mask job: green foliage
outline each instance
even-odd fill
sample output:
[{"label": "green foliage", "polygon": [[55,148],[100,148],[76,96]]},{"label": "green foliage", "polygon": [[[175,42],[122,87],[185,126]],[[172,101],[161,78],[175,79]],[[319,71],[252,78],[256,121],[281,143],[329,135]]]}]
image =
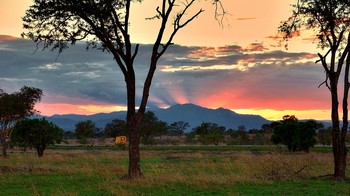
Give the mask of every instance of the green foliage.
[{"label": "green foliage", "polygon": [[99,128],[96,127],[95,123],[90,120],[85,120],[87,121],[82,121],[78,122],[75,126],[75,134],[77,137],[77,138],[81,144],[85,144],[89,143],[87,139],[90,138],[94,137],[97,132],[98,132]]},{"label": "green foliage", "polygon": [[155,112],[148,111],[144,114],[144,118],[142,120],[140,127],[140,134],[142,138],[142,142],[145,144],[154,144],[153,136],[158,136],[165,135],[167,132],[167,123],[159,120],[154,113]]},{"label": "green foliage", "polygon": [[212,144],[219,145],[219,143],[223,141],[225,133],[226,128],[222,126],[216,125],[218,124],[206,122],[205,124],[204,122],[199,126],[194,128],[194,132],[198,135],[199,135],[199,140],[204,144]]},{"label": "green foliage", "polygon": [[350,2],[346,0],[330,0],[326,1],[322,0],[301,0],[293,5],[293,12],[292,16],[285,21],[283,21],[279,28],[279,32],[285,33],[285,38],[287,39],[299,35],[299,31],[306,29],[311,29],[315,31],[319,40],[319,46],[322,48],[328,47],[326,48],[332,47],[336,49],[347,40],[343,36],[345,32],[349,31],[350,24],[349,21],[350,6]]},{"label": "green foliage", "polygon": [[308,152],[310,147],[313,147],[316,143],[315,134],[316,136],[316,130],[322,128],[323,125],[313,120],[311,120],[304,122],[299,122],[298,119],[293,116],[285,116],[280,124],[275,127],[271,139],[274,144],[282,144],[287,146],[289,151],[293,152],[296,151],[304,151]]},{"label": "green foliage", "polygon": [[26,147],[32,148],[32,147],[36,148],[39,157],[43,156],[44,151],[48,145],[54,145],[55,143],[59,143],[63,140],[64,131],[53,123],[49,122],[45,119],[23,119],[17,123],[11,136],[11,144],[16,145],[23,148],[28,148]]},{"label": "green foliage", "polygon": [[174,122],[169,125],[168,135],[173,136],[177,136],[181,137],[184,133],[185,130],[190,126],[188,122],[180,121],[176,121],[178,122]]},{"label": "green foliage", "polygon": [[0,142],[3,146],[3,156],[7,156],[6,155],[7,140],[10,136],[13,128],[17,121],[23,118],[27,117],[36,113],[37,112],[34,108],[35,104],[40,101],[43,93],[41,89],[29,87],[24,86],[19,92],[15,92],[11,94],[6,93],[0,89]]},{"label": "green foliage", "polygon": [[126,136],[127,134],[127,126],[126,121],[117,119],[116,119],[111,122],[107,123],[104,129],[104,133],[105,137],[111,137],[122,136]]},{"label": "green foliage", "polygon": [[20,119],[31,115],[37,112],[34,108],[35,104],[41,100],[42,94],[42,90],[40,89],[28,87],[24,86],[26,87],[21,88],[19,92],[15,92],[11,94],[6,93],[0,90],[0,130],[3,131],[14,125],[15,122]]}]

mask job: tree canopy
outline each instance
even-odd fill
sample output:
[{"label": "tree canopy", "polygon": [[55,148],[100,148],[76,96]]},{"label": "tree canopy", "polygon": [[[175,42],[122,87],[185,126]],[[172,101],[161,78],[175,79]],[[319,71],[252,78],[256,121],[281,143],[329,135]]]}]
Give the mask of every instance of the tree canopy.
[{"label": "tree canopy", "polygon": [[123,120],[115,119],[105,125],[104,132],[105,137],[110,137],[123,136],[127,135],[127,131],[126,130],[127,128],[125,120]]},{"label": "tree canopy", "polygon": [[293,152],[298,151],[304,151],[308,152],[310,147],[312,147],[317,143],[315,138],[317,129],[323,128],[323,125],[313,120],[309,120],[305,122],[299,122],[295,116],[290,116],[288,115],[283,117],[283,119],[280,124],[275,127],[274,128],[273,134],[271,138],[272,142],[276,144],[282,144],[287,146],[289,151]]},{"label": "tree canopy", "polygon": [[25,86],[20,89],[20,91],[9,94],[0,89],[0,142],[3,146],[3,156],[6,157],[6,151],[7,141],[11,134],[13,128],[18,120],[29,116],[34,114],[38,112],[34,107],[36,103],[40,101],[43,93],[41,89],[30,87]]},{"label": "tree canopy", "polygon": [[207,122],[203,122],[200,126],[198,126],[193,129],[196,134],[199,135],[199,139],[202,143],[207,144],[212,144],[219,145],[220,142],[223,141],[225,133],[226,128],[223,126],[219,126],[218,124],[214,123]]},{"label": "tree canopy", "polygon": [[151,111],[147,111],[145,114],[143,119],[141,123],[140,131],[140,135],[142,138],[144,143],[147,144],[151,144],[151,140],[153,136],[159,135],[160,136],[167,133],[167,123],[160,120],[158,118],[155,114],[155,113]]},{"label": "tree canopy", "polygon": [[75,126],[75,132],[78,139],[85,139],[89,137],[94,137],[94,136],[98,131],[99,130],[96,126],[94,122],[90,120],[85,120],[87,121],[82,121],[78,122]]},{"label": "tree canopy", "polygon": [[171,123],[169,126],[168,134],[172,136],[177,136],[181,137],[181,135],[183,135],[185,130],[190,126],[188,122],[181,121],[178,121]]},{"label": "tree canopy", "polygon": [[62,141],[64,133],[64,131],[53,123],[49,122],[45,119],[23,119],[18,122],[11,136],[11,144],[19,146],[25,148],[29,147],[30,148],[34,147],[37,151],[39,157],[43,156],[44,151],[48,145],[53,145]]}]

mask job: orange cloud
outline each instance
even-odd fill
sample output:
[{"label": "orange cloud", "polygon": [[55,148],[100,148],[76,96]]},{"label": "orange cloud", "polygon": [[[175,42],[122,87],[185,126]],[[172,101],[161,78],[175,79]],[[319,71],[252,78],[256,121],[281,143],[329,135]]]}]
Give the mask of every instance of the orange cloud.
[{"label": "orange cloud", "polygon": [[244,51],[249,52],[262,52],[268,49],[265,47],[264,47],[263,43],[252,43],[250,44],[246,47]]},{"label": "orange cloud", "polygon": [[7,35],[0,35],[0,41],[12,41],[20,39],[20,38],[15,37]]},{"label": "orange cloud", "polygon": [[104,104],[95,105],[91,104],[83,105],[72,104],[60,103],[38,103],[35,108],[39,111],[41,115],[50,116],[56,114],[76,114],[89,115],[99,113],[108,113],[118,111],[126,111],[127,108],[124,106],[120,106]]}]

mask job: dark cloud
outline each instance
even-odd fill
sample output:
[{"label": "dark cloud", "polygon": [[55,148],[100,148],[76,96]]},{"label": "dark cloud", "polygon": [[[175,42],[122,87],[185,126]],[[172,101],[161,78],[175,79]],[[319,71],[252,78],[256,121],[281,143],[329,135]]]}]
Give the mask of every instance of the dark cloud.
[{"label": "dark cloud", "polygon": [[[176,45],[172,45],[159,61],[159,65],[152,85],[149,106],[172,105],[181,102],[191,102],[195,103],[204,98],[225,94],[227,98],[235,97],[230,106],[242,108],[273,107],[274,101],[279,100],[278,109],[292,109],[296,104],[292,104],[290,100],[304,100],[302,107],[315,108],[325,103],[324,90],[317,89],[318,84],[324,80],[322,68],[314,63],[315,55],[307,53],[293,53],[282,51],[268,51],[262,43],[253,43],[246,48],[234,45],[219,47],[188,47]],[[124,78],[114,60],[111,54],[93,49],[86,51],[85,43],[80,43],[67,49],[60,55],[55,52],[36,50],[36,44],[27,40],[0,40],[0,76],[1,88],[7,91],[15,91],[25,85],[43,88],[46,97],[45,101],[52,103],[64,103],[81,104],[96,101],[109,104],[126,105],[126,92]],[[138,99],[140,99],[142,86],[148,70],[150,53],[152,49],[152,45],[141,45],[135,63],[137,78]]]}]

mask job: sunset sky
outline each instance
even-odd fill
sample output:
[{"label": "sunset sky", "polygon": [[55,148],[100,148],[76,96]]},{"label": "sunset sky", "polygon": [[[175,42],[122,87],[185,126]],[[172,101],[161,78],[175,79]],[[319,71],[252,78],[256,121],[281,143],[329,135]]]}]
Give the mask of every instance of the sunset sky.
[{"label": "sunset sky", "polygon": [[[221,28],[214,16],[214,8],[209,2],[201,1],[190,11],[194,12],[201,7],[206,11],[178,34],[174,41],[176,45],[172,46],[161,59],[154,80],[149,101],[149,107],[168,107],[175,104],[191,103],[210,108],[224,107],[243,114],[258,114],[270,120],[279,120],[285,114],[294,115],[301,119],[309,119],[330,120],[330,96],[326,87],[317,88],[326,79],[321,64],[315,64],[317,51],[316,44],[311,41],[313,37],[310,33],[305,33],[289,42],[288,50],[279,42],[277,28],[281,21],[287,19],[291,12],[290,4],[296,0],[221,0],[228,13]],[[94,50],[86,51],[83,42],[66,50],[58,57],[56,52],[38,50],[35,54],[35,43],[29,40],[17,39],[23,31],[21,17],[31,4],[31,0],[0,0],[0,87],[7,92],[17,91],[24,85],[37,87],[43,89],[44,95],[42,102],[36,107],[44,115],[76,113],[74,114],[88,114],[126,110],[126,92],[123,78],[109,53]],[[138,79],[138,95],[139,97],[148,64],[150,45],[155,39],[158,20],[150,21],[145,18],[154,16],[159,0],[145,0],[142,4],[136,3],[132,8],[135,14],[131,18],[131,38],[134,43],[141,43],[140,53],[135,63]]]}]

